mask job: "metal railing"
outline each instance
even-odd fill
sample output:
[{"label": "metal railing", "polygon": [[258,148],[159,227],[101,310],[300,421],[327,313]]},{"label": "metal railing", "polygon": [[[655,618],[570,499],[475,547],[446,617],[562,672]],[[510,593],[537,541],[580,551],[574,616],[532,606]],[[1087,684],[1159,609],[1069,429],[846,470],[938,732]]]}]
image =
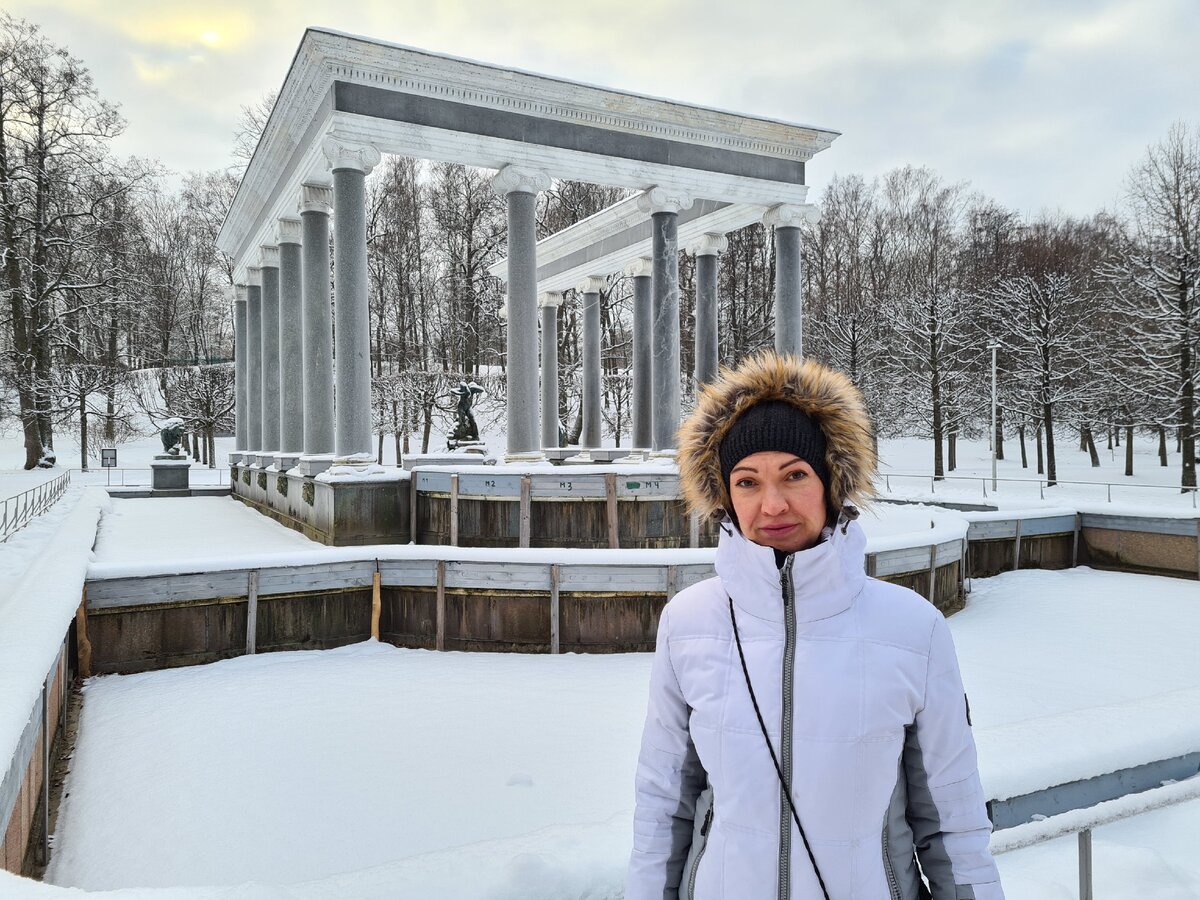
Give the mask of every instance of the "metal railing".
[{"label": "metal railing", "polygon": [[991,853],[997,855],[1033,846],[1073,834],[1078,835],[1079,900],[1094,900],[1092,853],[1092,833],[1095,828],[1182,803],[1200,800],[1200,776],[1194,776],[1183,781],[1167,782],[1161,787],[1103,802],[1087,809],[1073,811],[994,833],[991,842]]},{"label": "metal railing", "polygon": [[[149,486],[152,482],[152,470],[148,467],[112,467],[108,468],[71,469],[81,483],[110,487],[132,487]],[[230,470],[228,466],[210,468],[201,464],[194,464],[189,471],[189,483],[193,486],[228,486],[230,482]]]},{"label": "metal railing", "polygon": [[[1092,487],[1102,487],[1106,489],[1107,502],[1112,502],[1112,487],[1130,489],[1148,489],[1169,490],[1178,493],[1190,493],[1193,508],[1197,508],[1197,498],[1198,488],[1140,483],[1122,483],[1066,480],[1057,478],[1052,482],[1045,478],[1008,478],[996,478],[996,483],[1027,484],[1038,484],[1039,499],[1044,499],[1045,488],[1061,485],[1074,485]],[[984,498],[989,497],[987,482],[992,480],[990,476],[975,476],[947,475],[939,477],[923,473],[910,473],[892,472],[882,474],[887,491],[891,491],[891,478],[914,478],[929,481],[931,493],[936,493],[936,483],[941,482],[959,481],[966,482],[980,482]]]},{"label": "metal railing", "polygon": [[59,476],[20,493],[0,501],[0,543],[5,541],[35,518],[43,514],[61,498],[71,483],[71,471],[69,470]]}]

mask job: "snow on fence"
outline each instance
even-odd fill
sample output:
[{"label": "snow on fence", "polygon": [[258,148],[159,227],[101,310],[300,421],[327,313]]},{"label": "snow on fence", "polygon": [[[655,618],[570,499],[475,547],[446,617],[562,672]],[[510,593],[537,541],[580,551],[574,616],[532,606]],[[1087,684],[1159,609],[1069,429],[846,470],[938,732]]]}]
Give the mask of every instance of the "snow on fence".
[{"label": "snow on fence", "polygon": [[[150,486],[152,482],[152,472],[151,468],[123,467],[111,467],[102,469],[74,470],[77,479],[87,484],[109,487],[125,486],[130,487]],[[228,486],[230,482],[230,471],[228,467],[219,467],[211,468],[201,465],[193,465],[189,470],[189,483],[194,486]]]},{"label": "snow on fence", "polygon": [[70,485],[72,472],[68,470],[58,477],[3,500],[0,504],[0,543],[5,541],[35,518],[43,514],[60,499]]}]

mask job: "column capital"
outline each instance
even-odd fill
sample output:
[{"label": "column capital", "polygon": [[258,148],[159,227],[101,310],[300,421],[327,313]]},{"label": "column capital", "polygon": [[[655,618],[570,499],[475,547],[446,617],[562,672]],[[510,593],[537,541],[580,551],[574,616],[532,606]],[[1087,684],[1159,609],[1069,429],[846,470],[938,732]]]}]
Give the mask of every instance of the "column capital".
[{"label": "column capital", "polygon": [[498,195],[503,196],[513,192],[536,193],[550,189],[551,180],[548,174],[540,170],[509,164],[500,169],[491,181],[492,188]]},{"label": "column capital", "polygon": [[677,214],[692,207],[694,199],[690,194],[684,191],[666,186],[654,186],[644,191],[638,198],[638,207],[641,212],[651,214],[663,212],[668,212]]},{"label": "column capital", "polygon": [[246,284],[238,283],[240,284],[235,284],[235,294],[234,303],[246,303],[248,298],[248,289]]},{"label": "column capital", "polygon": [[246,269],[246,281],[247,287],[261,287],[261,268],[258,266],[248,266]]},{"label": "column capital", "polygon": [[327,215],[332,214],[332,188],[329,184],[321,183],[304,183],[301,187],[301,195],[297,206],[298,212],[318,212]]},{"label": "column capital", "polygon": [[782,227],[799,227],[805,224],[816,224],[820,217],[819,207],[815,204],[781,204],[771,207],[764,213],[763,222],[767,226],[775,228]]},{"label": "column capital", "polygon": [[279,254],[277,245],[261,245],[259,249],[260,251],[260,268],[279,268]]},{"label": "column capital", "polygon": [[653,260],[649,257],[639,257],[626,265],[623,272],[626,276],[635,278],[642,277],[651,277],[653,273]]},{"label": "column capital", "polygon": [[726,251],[728,247],[728,239],[724,234],[714,233],[705,233],[698,238],[693,247],[695,255],[700,256],[710,255],[717,256]]},{"label": "column capital", "polygon": [[322,143],[322,151],[331,170],[346,169],[355,170],[367,176],[381,162],[381,154],[375,147],[369,144],[351,142],[332,135],[326,137]]},{"label": "column capital", "polygon": [[585,278],[577,284],[576,291],[581,294],[592,293],[600,293],[607,287],[608,281],[607,276],[597,276],[593,275]]},{"label": "column capital", "polygon": [[301,222],[298,218],[288,217],[283,217],[278,220],[277,239],[279,244],[302,244],[302,226]]},{"label": "column capital", "polygon": [[542,292],[538,298],[538,306],[541,308],[557,308],[561,306],[563,302],[563,294],[560,292]]}]

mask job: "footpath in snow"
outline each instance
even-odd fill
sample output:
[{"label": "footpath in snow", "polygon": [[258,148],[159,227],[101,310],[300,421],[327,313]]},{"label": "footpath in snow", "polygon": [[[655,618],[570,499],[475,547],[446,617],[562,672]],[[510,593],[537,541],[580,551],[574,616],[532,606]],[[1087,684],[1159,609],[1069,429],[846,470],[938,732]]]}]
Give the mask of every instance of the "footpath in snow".
[{"label": "footpath in snow", "polygon": [[[218,896],[310,898],[464,898],[619,897],[631,830],[633,772],[644,710],[650,655],[532,656],[424,652],[367,643],[332,651],[267,654],[192,668],[91,679],[48,881],[93,890],[160,886],[245,885],[229,894],[198,888],[164,895],[179,900]],[[968,608],[951,619],[973,711],[985,786],[993,797],[1164,755],[1176,746],[1200,747],[1199,662],[1200,603],[1194,582],[1081,570],[1062,572],[1025,571],[977,581]],[[1200,896],[1200,802],[1099,829],[1095,843],[1098,895],[1159,900]],[[1075,896],[1075,841],[1068,839],[999,857],[1008,897],[1030,900]],[[57,897],[52,888],[0,877],[0,897]],[[143,896],[121,889],[120,900]]]}]

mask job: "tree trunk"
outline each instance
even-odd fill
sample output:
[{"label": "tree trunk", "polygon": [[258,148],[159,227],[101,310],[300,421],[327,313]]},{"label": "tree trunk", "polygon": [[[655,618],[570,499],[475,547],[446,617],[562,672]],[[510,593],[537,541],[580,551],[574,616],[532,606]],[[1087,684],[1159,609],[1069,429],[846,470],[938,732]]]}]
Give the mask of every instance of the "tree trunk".
[{"label": "tree trunk", "polygon": [[[194,429],[190,432],[191,444],[191,455],[194,461],[199,458],[199,448],[198,437]],[[185,436],[185,443],[187,438]]]},{"label": "tree trunk", "polygon": [[384,431],[382,427],[381,427],[378,433],[377,440],[377,463],[382,466],[383,464]]},{"label": "tree trunk", "polygon": [[1113,450],[1113,427],[1111,423],[1107,427],[1107,449],[1111,451]]},{"label": "tree trunk", "polygon": [[1042,432],[1043,428],[1042,423],[1039,422],[1036,428],[1036,441],[1037,473],[1042,476],[1045,471],[1044,465],[1043,438]]},{"label": "tree trunk", "polygon": [[1159,453],[1160,467],[1168,467],[1168,456],[1166,438],[1166,429],[1164,425],[1158,425],[1159,443]]},{"label": "tree trunk", "polygon": [[1134,475],[1133,454],[1133,434],[1134,430],[1132,425],[1127,425],[1126,430],[1125,475],[1130,477]]},{"label": "tree trunk", "polygon": [[1043,416],[1045,437],[1047,486],[1052,486],[1056,484],[1056,465],[1053,426],[1053,405],[1046,402],[1043,406]]},{"label": "tree trunk", "polygon": [[1100,467],[1100,462],[1092,431],[1090,427],[1085,425],[1083,429],[1085,444],[1090,456],[1091,465],[1094,469]]},{"label": "tree trunk", "polygon": [[1082,452],[1086,452],[1088,448],[1087,445],[1087,439],[1086,426],[1080,424],[1079,429],[1079,450]]},{"label": "tree trunk", "polygon": [[[1185,338],[1180,344],[1181,409],[1182,455],[1181,488],[1185,490],[1197,488],[1196,461],[1195,397],[1194,376],[1190,344]],[[1183,285],[1181,291],[1186,299],[1188,285]]]},{"label": "tree trunk", "polygon": [[940,399],[940,386],[935,375],[931,382],[932,411],[933,415],[934,461],[934,478],[943,479],[945,472],[944,466],[943,443],[944,435],[943,430],[942,411]]},{"label": "tree trunk", "polygon": [[1021,455],[1021,463],[1022,469],[1028,469],[1028,463],[1025,436],[1025,425],[1022,423],[1018,425],[1018,432]]},{"label": "tree trunk", "polygon": [[87,403],[87,393],[81,389],[79,399],[80,433],[80,445],[81,471],[88,471],[88,426]]},{"label": "tree trunk", "polygon": [[956,470],[956,455],[957,433],[956,429],[951,429],[948,434],[948,470],[952,472]]},{"label": "tree trunk", "polygon": [[209,468],[216,468],[215,433],[215,425],[210,425],[206,431],[207,443],[209,450]]}]

